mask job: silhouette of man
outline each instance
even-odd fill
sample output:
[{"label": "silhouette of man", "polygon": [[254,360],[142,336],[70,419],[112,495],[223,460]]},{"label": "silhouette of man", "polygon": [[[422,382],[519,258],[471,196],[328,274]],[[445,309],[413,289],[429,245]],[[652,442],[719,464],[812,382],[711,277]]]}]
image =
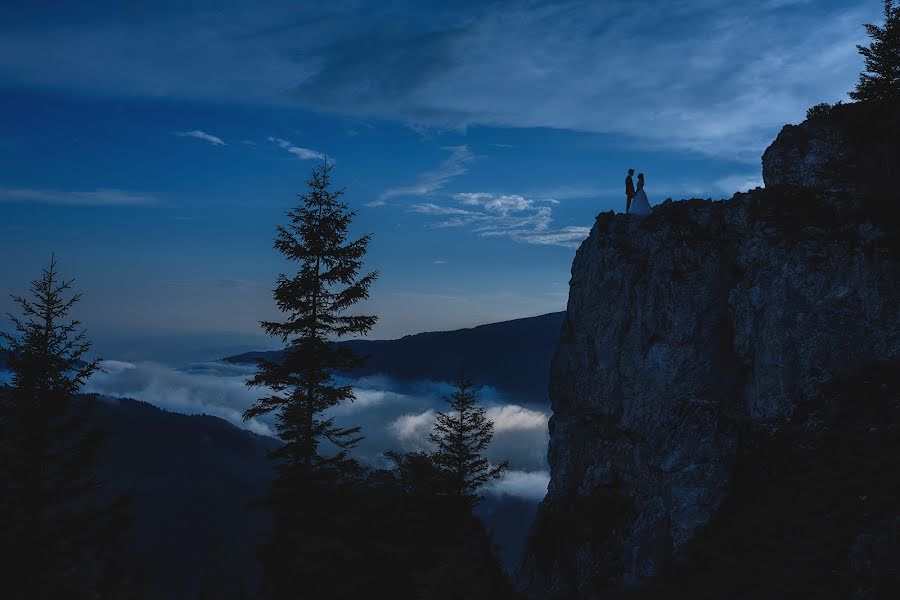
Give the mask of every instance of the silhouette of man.
[{"label": "silhouette of man", "polygon": [[626,214],[628,214],[632,200],[635,195],[635,189],[633,181],[634,169],[628,169],[628,175],[625,180],[626,202]]}]

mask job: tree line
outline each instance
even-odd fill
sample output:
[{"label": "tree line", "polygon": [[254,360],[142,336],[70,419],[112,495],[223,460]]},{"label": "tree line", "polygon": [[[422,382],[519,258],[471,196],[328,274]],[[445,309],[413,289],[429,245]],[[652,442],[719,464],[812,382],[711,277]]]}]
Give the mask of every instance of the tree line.
[{"label": "tree line", "polygon": [[[272,527],[262,534],[257,551],[263,574],[257,597],[266,599],[379,597],[406,598],[500,598],[512,594],[483,526],[473,513],[484,485],[502,476],[507,463],[492,465],[483,455],[493,436],[493,424],[478,401],[478,389],[461,374],[429,437],[433,450],[407,453],[385,452],[392,469],[370,469],[349,455],[362,438],[361,428],[338,426],[329,409],[354,400],[353,386],[337,384],[334,376],[358,366],[364,358],[333,341],[344,336],[368,333],[377,317],[350,313],[367,295],[378,273],[361,273],[370,236],[348,241],[348,229],[355,215],[331,183],[332,165],[326,162],[313,170],[297,206],[287,213],[288,223],[278,227],[274,247],[296,266],[296,273],[278,275],[273,297],[285,320],[261,323],[263,330],[281,340],[285,349],[278,361],[262,359],[247,385],[264,392],[244,414],[245,420],[272,414],[281,445],[269,454],[276,476],[266,495],[248,509],[269,510]],[[130,497],[113,493],[91,471],[104,434],[87,420],[94,399],[80,394],[81,387],[102,365],[88,356],[91,346],[79,321],[68,318],[82,294],[71,294],[73,281],[60,278],[55,255],[25,296],[13,296],[22,316],[9,315],[15,333],[0,333],[11,383],[0,385],[0,532],[0,574],[5,598],[28,600],[149,598],[152,586],[129,554]]]}]

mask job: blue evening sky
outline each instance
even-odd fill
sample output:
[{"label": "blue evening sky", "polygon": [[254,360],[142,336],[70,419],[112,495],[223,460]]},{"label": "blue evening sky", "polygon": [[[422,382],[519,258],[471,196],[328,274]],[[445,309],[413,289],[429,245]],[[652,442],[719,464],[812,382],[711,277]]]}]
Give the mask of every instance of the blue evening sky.
[{"label": "blue evening sky", "polygon": [[449,329],[565,309],[570,261],[598,211],[624,209],[623,179],[629,166],[645,173],[651,204],[669,197],[723,198],[761,183],[759,156],[784,123],[801,121],[810,104],[845,99],[863,65],[854,45],[865,41],[862,23],[880,21],[881,2],[770,0],[746,3],[731,0],[570,2],[283,2],[209,1],[131,2],[87,0],[79,3],[0,0],[0,312],[11,310],[8,293],[23,293],[53,251],[85,296],[78,314],[107,358],[164,358],[271,343],[259,335],[258,320],[275,316],[270,292],[277,274],[289,267],[271,247],[273,232],[323,154],[336,162],[335,179],[358,214],[352,230],[374,235],[366,265],[382,273],[364,310],[381,316],[373,337],[395,337],[424,330]]}]

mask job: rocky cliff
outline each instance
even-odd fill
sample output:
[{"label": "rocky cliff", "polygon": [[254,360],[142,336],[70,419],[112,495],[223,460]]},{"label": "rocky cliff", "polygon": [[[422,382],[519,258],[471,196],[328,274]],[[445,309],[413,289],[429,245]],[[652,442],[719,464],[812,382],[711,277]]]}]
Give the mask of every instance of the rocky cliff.
[{"label": "rocky cliff", "polygon": [[[892,217],[898,198],[887,188],[859,180],[866,164],[883,165],[881,138],[860,141],[838,120],[787,127],[764,156],[763,171],[767,186],[720,202],[693,200],[662,203],[645,219],[602,213],[574,258],[566,316],[551,369],[550,482],[521,570],[521,586],[534,598],[602,597],[635,589],[678,566],[701,534],[721,515],[748,471],[755,486],[772,479],[771,446],[776,441],[812,449],[832,431],[838,411],[828,391],[836,379],[900,356],[896,238]],[[898,419],[900,411],[886,411],[887,419]],[[853,550],[849,539],[843,557]]]}]

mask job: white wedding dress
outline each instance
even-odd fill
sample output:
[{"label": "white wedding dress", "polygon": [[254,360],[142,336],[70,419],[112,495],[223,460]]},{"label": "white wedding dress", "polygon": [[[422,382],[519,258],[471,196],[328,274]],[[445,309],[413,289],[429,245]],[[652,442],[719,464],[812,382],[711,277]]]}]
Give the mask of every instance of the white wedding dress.
[{"label": "white wedding dress", "polygon": [[642,186],[640,186],[632,200],[629,212],[629,214],[640,215],[646,215],[651,214],[651,207],[649,203],[647,195]]}]

